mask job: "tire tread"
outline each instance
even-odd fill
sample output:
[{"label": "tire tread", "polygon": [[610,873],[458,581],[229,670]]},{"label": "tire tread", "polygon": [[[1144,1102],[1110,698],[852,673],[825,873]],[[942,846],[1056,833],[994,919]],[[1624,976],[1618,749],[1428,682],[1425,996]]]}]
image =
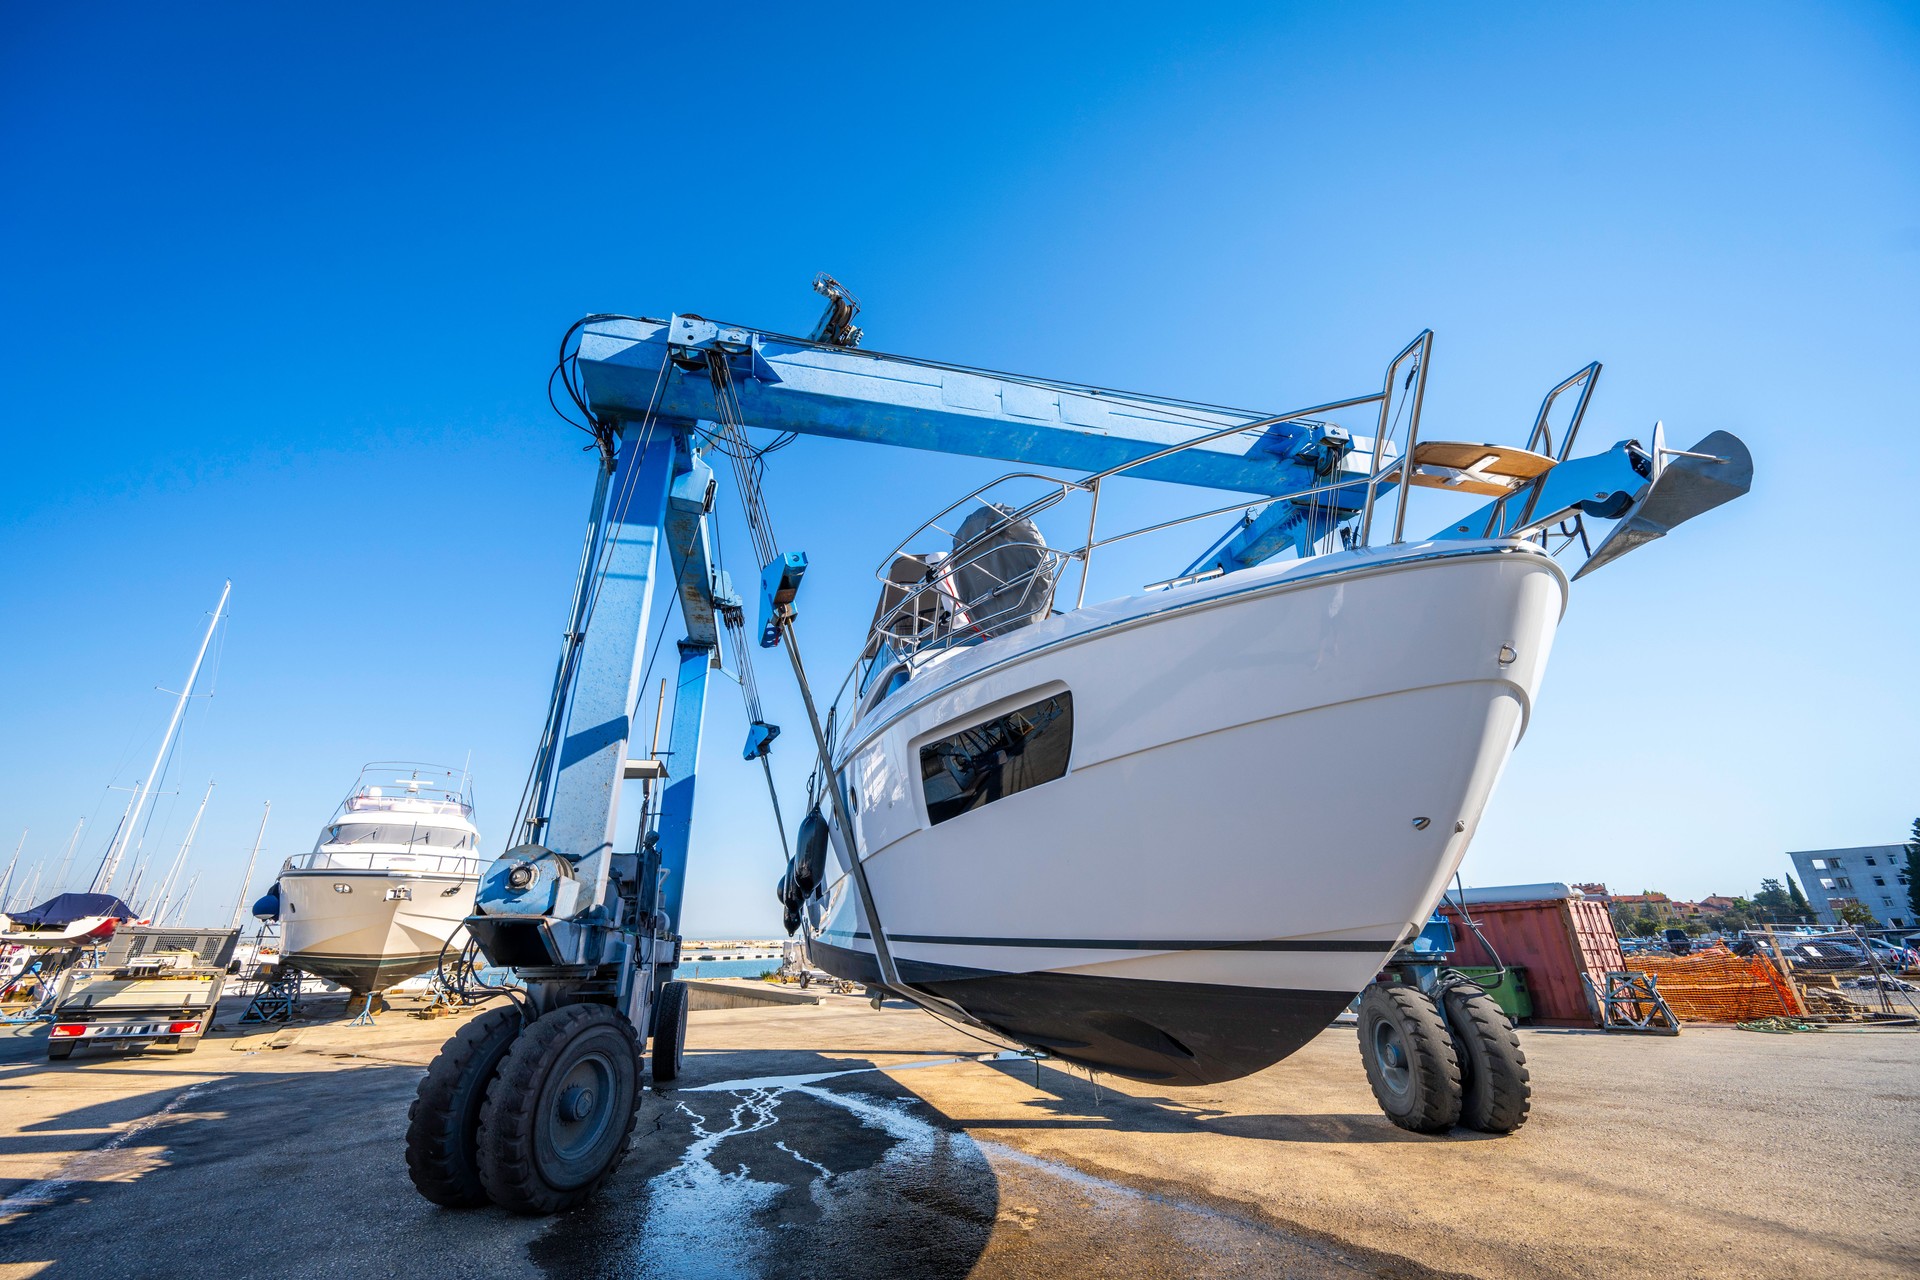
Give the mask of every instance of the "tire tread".
[{"label": "tire tread", "polygon": [[656,1087],[671,1085],[680,1074],[687,1009],[688,990],[684,982],[671,981],[663,985],[654,1031],[649,1061],[652,1081]]},{"label": "tire tread", "polygon": [[[557,1009],[530,1023],[512,1046],[489,1087],[480,1118],[478,1153],[479,1176],[489,1198],[502,1207],[530,1217],[562,1212],[588,1200],[618,1168],[630,1148],[634,1125],[639,1113],[640,1046],[631,1024],[614,1010],[599,1004],[574,1004]],[[586,1022],[604,1021],[624,1031],[635,1058],[635,1098],[615,1151],[600,1174],[585,1186],[562,1190],[547,1185],[539,1175],[533,1150],[534,1130],[529,1110],[557,1056]]]},{"label": "tire tread", "polygon": [[[1359,1023],[1360,1046],[1370,1086],[1388,1118],[1397,1126],[1419,1134],[1444,1133],[1459,1121],[1463,1101],[1462,1070],[1445,1020],[1436,1004],[1417,988],[1398,985],[1374,985],[1363,992]],[[1417,1080],[1412,1110],[1398,1115],[1389,1105],[1390,1094],[1383,1082],[1371,1047],[1371,1016],[1393,1018],[1408,1036]]]},{"label": "tire tread", "polygon": [[426,1199],[450,1209],[482,1206],[489,1200],[478,1175],[476,1124],[488,1084],[513,1039],[520,1033],[522,1018],[517,1007],[494,1008],[467,1023],[439,1052],[422,1078],[408,1113],[406,1160],[411,1181]]},{"label": "tire tread", "polygon": [[1463,1097],[1461,1124],[1482,1132],[1504,1134],[1515,1132],[1529,1118],[1531,1093],[1530,1075],[1519,1039],[1504,1010],[1490,994],[1476,988],[1455,986],[1444,995],[1449,1022],[1466,1047],[1470,1069]]}]

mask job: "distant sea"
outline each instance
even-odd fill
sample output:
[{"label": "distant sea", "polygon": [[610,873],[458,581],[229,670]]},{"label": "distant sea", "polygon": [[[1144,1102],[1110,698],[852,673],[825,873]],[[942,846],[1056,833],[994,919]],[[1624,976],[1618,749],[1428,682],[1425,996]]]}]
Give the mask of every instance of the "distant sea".
[{"label": "distant sea", "polygon": [[778,957],[767,959],[758,959],[707,961],[695,961],[683,959],[674,976],[684,979],[734,977],[756,978],[778,969],[781,962]]},{"label": "distant sea", "polygon": [[[779,969],[781,962],[777,956],[773,958],[709,961],[683,960],[676,970],[675,977],[683,979],[737,977],[756,978]],[[490,985],[503,985],[511,983],[513,975],[510,969],[485,968],[480,972],[480,981]]]}]

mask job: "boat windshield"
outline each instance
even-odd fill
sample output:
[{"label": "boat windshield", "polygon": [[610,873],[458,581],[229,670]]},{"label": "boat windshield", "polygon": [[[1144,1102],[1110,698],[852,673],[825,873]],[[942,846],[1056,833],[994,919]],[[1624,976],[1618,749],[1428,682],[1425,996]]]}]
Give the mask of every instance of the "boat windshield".
[{"label": "boat windshield", "polygon": [[403,845],[414,848],[463,849],[474,847],[476,839],[474,832],[448,827],[419,825],[411,823],[341,821],[323,830],[320,845],[352,846],[359,845]]}]

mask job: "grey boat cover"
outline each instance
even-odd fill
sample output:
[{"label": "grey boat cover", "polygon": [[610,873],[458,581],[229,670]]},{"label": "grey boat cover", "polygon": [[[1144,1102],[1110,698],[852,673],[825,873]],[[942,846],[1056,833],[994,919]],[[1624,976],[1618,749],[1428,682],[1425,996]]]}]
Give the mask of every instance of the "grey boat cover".
[{"label": "grey boat cover", "polygon": [[1047,553],[1045,540],[1031,519],[1015,517],[1011,508],[987,503],[969,514],[954,537],[954,549],[947,561],[956,596],[964,607],[975,632],[988,637],[1006,634],[1051,614],[1057,560]]},{"label": "grey boat cover", "polygon": [[943,634],[949,619],[946,604],[939,591],[928,589],[935,579],[934,567],[941,558],[937,552],[924,556],[904,553],[897,556],[889,568],[871,627],[872,634],[865,657],[877,650],[881,633],[903,640],[926,641]]}]

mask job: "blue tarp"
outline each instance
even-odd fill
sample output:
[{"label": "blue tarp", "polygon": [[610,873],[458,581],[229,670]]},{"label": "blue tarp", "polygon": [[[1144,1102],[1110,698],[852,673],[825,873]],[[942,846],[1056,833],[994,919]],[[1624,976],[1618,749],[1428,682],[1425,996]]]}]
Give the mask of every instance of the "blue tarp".
[{"label": "blue tarp", "polygon": [[111,916],[121,920],[135,919],[134,912],[117,896],[99,893],[62,893],[30,910],[14,914],[10,917],[16,926],[62,928],[81,918],[100,916]]}]

